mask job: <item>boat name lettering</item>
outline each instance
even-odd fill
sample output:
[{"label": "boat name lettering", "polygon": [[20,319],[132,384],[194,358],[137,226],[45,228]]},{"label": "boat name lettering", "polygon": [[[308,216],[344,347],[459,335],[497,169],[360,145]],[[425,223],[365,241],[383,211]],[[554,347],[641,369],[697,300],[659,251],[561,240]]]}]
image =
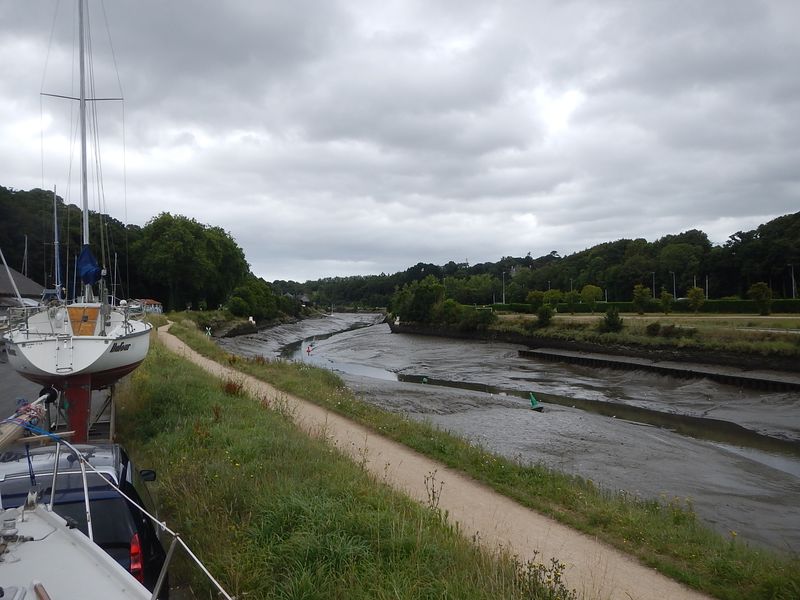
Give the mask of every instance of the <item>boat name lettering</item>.
[{"label": "boat name lettering", "polygon": [[131,347],[131,343],[126,343],[118,342],[113,344],[110,350],[111,353],[115,352],[119,352],[126,351]]}]

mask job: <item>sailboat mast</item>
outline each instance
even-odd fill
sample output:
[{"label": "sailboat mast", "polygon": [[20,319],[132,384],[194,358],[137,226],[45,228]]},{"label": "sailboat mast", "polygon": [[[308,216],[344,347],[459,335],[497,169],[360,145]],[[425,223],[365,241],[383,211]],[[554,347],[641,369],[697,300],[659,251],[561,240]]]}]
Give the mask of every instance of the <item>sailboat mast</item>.
[{"label": "sailboat mast", "polygon": [[86,140],[86,102],[85,79],[85,59],[84,20],[84,0],[79,0],[79,38],[80,84],[79,107],[81,138],[81,174],[82,196],[83,228],[83,245],[89,244],[88,211],[87,155]]}]

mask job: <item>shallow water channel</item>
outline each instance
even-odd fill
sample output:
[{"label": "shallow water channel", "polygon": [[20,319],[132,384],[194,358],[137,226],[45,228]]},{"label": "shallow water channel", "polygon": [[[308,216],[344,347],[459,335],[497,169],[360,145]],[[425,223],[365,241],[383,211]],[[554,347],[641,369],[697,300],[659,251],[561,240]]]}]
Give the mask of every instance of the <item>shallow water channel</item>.
[{"label": "shallow water channel", "polygon": [[[304,361],[336,371],[361,398],[382,408],[436,424],[508,457],[537,462],[592,480],[600,486],[648,498],[689,502],[702,520],[726,535],[736,532],[738,539],[784,552],[800,552],[800,394],[750,390],[700,379],[679,379],[641,371],[619,371],[519,358],[521,346],[395,334],[374,315],[335,314],[220,342],[232,352]],[[546,405],[543,413],[530,410],[530,392]]]}]

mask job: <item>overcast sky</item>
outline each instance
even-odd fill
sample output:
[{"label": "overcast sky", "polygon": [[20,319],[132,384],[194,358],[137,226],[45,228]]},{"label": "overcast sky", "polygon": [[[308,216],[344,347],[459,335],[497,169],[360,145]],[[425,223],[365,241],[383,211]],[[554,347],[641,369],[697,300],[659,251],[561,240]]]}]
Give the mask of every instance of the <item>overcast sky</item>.
[{"label": "overcast sky", "polygon": [[[800,4],[797,0],[732,0],[374,1],[217,1],[143,0],[105,3],[90,0],[96,97],[114,97],[124,93],[125,103],[99,102],[106,210],[120,220],[142,225],[164,210],[225,228],[243,248],[254,273],[268,280],[398,272],[418,262],[481,262],[558,250],[562,255],[623,237],[652,239],[697,227],[721,244],[731,234],[800,208]],[[59,194],[77,204],[77,157],[70,163],[70,101],[40,98],[39,91],[67,95],[73,92],[73,2],[0,0],[0,185],[20,189],[58,186]]]}]

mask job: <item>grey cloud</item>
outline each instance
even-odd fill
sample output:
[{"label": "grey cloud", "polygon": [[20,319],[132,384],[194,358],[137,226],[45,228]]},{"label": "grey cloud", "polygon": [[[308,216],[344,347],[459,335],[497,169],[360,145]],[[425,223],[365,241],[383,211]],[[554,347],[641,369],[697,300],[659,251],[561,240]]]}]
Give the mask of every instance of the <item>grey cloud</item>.
[{"label": "grey cloud", "polygon": [[[715,0],[704,2],[553,1],[487,3],[450,0],[441,2],[166,2],[147,1],[106,4],[125,96],[129,220],[141,224],[165,209],[224,227],[240,241],[256,273],[270,279],[389,272],[423,261],[496,260],[504,255],[542,254],[557,248],[562,254],[621,237],[656,237],[703,225],[715,239],[797,209],[799,193],[800,42],[795,40],[800,4],[785,1]],[[54,3],[11,3],[0,4],[0,47],[19,57],[0,65],[0,186],[39,186],[38,93]],[[72,86],[70,23],[57,25],[48,68],[48,86],[64,90]],[[116,74],[100,34],[95,37],[97,84],[104,94],[115,90]],[[118,145],[122,134],[120,109],[109,106],[102,119]],[[49,134],[67,133],[62,106],[45,105],[56,119]],[[109,162],[110,187],[122,189],[114,161]],[[94,13],[97,32],[105,17]]]}]

